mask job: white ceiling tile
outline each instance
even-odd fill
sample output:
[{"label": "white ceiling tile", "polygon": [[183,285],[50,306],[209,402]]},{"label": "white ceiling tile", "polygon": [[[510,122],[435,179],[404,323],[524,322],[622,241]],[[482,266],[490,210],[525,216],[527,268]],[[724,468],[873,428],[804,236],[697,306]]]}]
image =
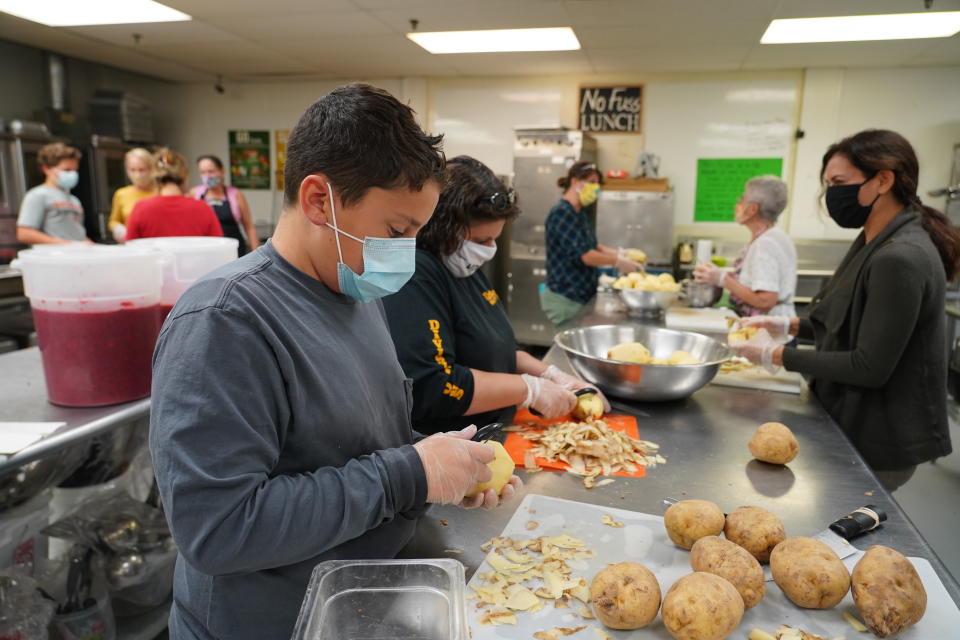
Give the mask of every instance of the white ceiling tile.
[{"label": "white ceiling tile", "polygon": [[386,9],[371,10],[372,14],[396,31],[405,33],[410,30],[410,19],[414,18],[419,21],[417,31],[468,30],[570,26],[562,3],[556,0],[489,0],[481,2],[461,3],[456,2],[431,4],[428,10],[418,11],[414,8],[402,6],[406,3],[397,3]]},{"label": "white ceiling tile", "polygon": [[230,15],[265,16],[281,13],[292,13],[321,10],[328,11],[352,11],[357,9],[356,5],[350,0],[271,0],[267,2],[260,0],[163,0],[163,4],[172,7],[197,18],[208,19],[221,18]]},{"label": "white ceiling tile", "polygon": [[132,34],[140,34],[140,43],[158,45],[177,45],[195,43],[237,41],[236,37],[204,22],[193,21],[137,24],[84,26],[63,28],[65,30],[75,34],[123,46],[128,46],[137,42]]},{"label": "white ceiling tile", "polygon": [[255,20],[242,16],[233,15],[216,19],[217,26],[233,34],[256,41],[273,40],[293,41],[298,40],[310,41],[323,37],[348,37],[363,36],[392,33],[390,29],[379,20],[362,11],[338,12],[322,12],[282,13],[259,17]]},{"label": "white ceiling tile", "polygon": [[[803,0],[803,2],[781,2],[775,9],[775,17],[780,18],[834,16],[898,13],[925,12],[923,0]],[[941,11],[960,10],[960,0],[935,0],[930,11]]]},{"label": "white ceiling tile", "polygon": [[680,45],[623,49],[595,49],[590,52],[590,58],[599,73],[659,72],[735,70],[740,68],[750,48],[740,45],[713,45],[695,48],[691,48]]}]

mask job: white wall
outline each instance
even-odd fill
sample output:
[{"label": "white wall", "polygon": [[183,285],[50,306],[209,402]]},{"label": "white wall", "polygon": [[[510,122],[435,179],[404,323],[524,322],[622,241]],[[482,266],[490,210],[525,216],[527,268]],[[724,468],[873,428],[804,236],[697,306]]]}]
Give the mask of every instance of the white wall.
[{"label": "white wall", "polygon": [[[350,80],[320,80],[294,82],[251,84],[227,84],[225,94],[217,94],[211,85],[180,85],[173,87],[166,99],[153,101],[158,113],[158,132],[161,140],[186,156],[191,161],[200,155],[210,153],[218,156],[226,162],[228,158],[228,131],[234,129],[270,130],[273,145],[273,131],[280,129],[292,129],[307,106],[326,93]],[[256,222],[265,223],[275,221],[280,212],[282,193],[272,190],[244,190]],[[400,79],[374,79],[367,81],[400,97],[404,95],[404,82]],[[200,182],[195,172],[191,177],[191,185]]]},{"label": "white wall", "polygon": [[960,143],[960,67],[933,68],[849,69],[819,69],[806,71],[800,126],[807,135],[798,143],[790,231],[795,237],[843,239],[854,238],[858,231],[841,230],[831,221],[817,201],[820,188],[819,172],[823,153],[830,143],[867,128],[885,128],[900,132],[914,145],[920,162],[919,193],[926,203],[942,210],[945,204],[943,199],[926,197],[927,191],[947,185],[950,175],[953,144]]},{"label": "white wall", "polygon": [[[644,74],[605,76],[566,76],[454,78],[397,78],[368,80],[411,104],[428,130],[447,133],[447,154],[470,153],[480,156],[500,174],[512,171],[509,128],[554,119],[564,126],[576,127],[578,89],[581,84],[644,84],[650,87],[715,82],[767,82],[795,78],[802,91],[793,124],[805,130],[805,137],[794,145],[785,164],[792,198],[785,224],[796,238],[850,238],[850,232],[839,230],[818,207],[820,157],[830,143],[869,126],[891,128],[904,134],[916,147],[921,163],[921,197],[930,189],[945,185],[949,175],[952,145],[960,141],[960,67],[886,69],[812,69],[802,73],[796,71]],[[166,95],[154,99],[161,138],[191,158],[206,152],[226,157],[228,129],[291,129],[307,104],[346,80],[321,80],[274,83],[228,85],[225,95],[219,95],[208,85],[173,85]],[[636,153],[643,150],[650,135],[609,134],[597,136],[601,167],[632,169]],[[245,191],[258,221],[269,222],[279,213],[280,198],[276,191]],[[735,225],[677,224],[675,233],[741,240],[742,230]],[[645,103],[644,128],[662,120],[647,109],[672,109],[655,101]],[[483,141],[491,130],[497,139],[493,147]],[[944,201],[925,198],[940,208]]]}]

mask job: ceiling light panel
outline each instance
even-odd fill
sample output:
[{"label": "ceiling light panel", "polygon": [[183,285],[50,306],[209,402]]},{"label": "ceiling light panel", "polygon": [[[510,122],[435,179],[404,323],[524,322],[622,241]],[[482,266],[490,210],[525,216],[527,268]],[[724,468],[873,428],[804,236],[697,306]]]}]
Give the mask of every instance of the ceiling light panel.
[{"label": "ceiling light panel", "polygon": [[960,11],[894,14],[780,19],[773,20],[760,40],[761,44],[812,43],[912,39],[951,37],[960,31]]},{"label": "ceiling light panel", "polygon": [[545,51],[559,51],[580,50],[580,44],[572,29],[568,27],[552,28],[508,29],[464,31],[425,32],[412,32],[407,34],[408,38],[431,53],[437,54]]},{"label": "ceiling light panel", "polygon": [[28,20],[55,27],[166,22],[191,20],[191,16],[151,0],[0,0],[0,11]]}]

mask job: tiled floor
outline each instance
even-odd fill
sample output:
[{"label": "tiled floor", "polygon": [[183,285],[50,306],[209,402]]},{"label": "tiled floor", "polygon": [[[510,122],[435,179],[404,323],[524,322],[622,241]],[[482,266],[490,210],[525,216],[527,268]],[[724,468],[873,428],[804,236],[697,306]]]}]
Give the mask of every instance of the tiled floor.
[{"label": "tiled floor", "polygon": [[949,404],[953,452],[950,456],[919,466],[914,476],[894,493],[895,498],[954,576],[960,578],[960,544],[956,533],[960,530],[960,408],[951,400]]}]

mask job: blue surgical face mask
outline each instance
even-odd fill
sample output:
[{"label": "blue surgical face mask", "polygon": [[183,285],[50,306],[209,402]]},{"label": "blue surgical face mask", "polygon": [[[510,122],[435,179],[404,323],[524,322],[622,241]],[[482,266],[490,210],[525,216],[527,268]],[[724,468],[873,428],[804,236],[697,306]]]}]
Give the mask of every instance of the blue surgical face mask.
[{"label": "blue surgical face mask", "polygon": [[209,188],[216,188],[222,184],[222,180],[219,176],[211,175],[201,176],[201,178],[203,185]]},{"label": "blue surgical face mask", "polygon": [[[416,238],[359,238],[338,228],[332,187],[328,182],[328,186],[333,224],[325,223],[328,227],[335,231],[338,254],[338,284],[342,293],[363,302],[370,302],[399,291],[414,274],[416,255]],[[344,263],[340,241],[340,234],[363,244],[363,275],[358,275]]]},{"label": "blue surgical face mask", "polygon": [[64,190],[69,191],[78,185],[79,175],[77,171],[65,170],[58,170],[57,176],[55,179],[56,184]]}]

